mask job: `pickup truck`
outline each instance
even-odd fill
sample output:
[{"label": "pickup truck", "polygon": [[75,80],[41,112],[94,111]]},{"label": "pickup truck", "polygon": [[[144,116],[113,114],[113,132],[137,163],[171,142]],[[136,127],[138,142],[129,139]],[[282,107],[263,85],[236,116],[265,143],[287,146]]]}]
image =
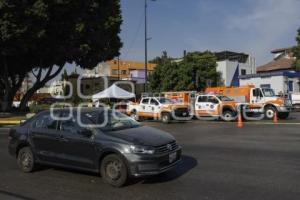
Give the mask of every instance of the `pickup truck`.
[{"label": "pickup truck", "polygon": [[127,114],[131,116],[133,118],[137,120],[148,119],[153,119],[162,121],[164,123],[168,123],[172,120],[176,120],[185,119],[189,118],[189,106],[187,105],[176,104],[169,99],[164,97],[143,97],[139,103],[130,103],[127,107]]},{"label": "pickup truck", "polygon": [[225,121],[232,121],[236,119],[237,117],[237,103],[232,99],[228,97],[223,95],[207,94],[202,94],[204,95],[199,95],[196,97],[195,108],[195,116],[198,117],[211,117],[215,119],[221,119]]}]

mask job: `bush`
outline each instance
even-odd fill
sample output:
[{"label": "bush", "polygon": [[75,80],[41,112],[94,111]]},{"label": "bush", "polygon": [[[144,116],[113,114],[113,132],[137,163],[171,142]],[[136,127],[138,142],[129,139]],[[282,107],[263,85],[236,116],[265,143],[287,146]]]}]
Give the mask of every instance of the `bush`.
[{"label": "bush", "polygon": [[30,112],[33,113],[37,113],[44,110],[50,109],[50,106],[52,105],[44,104],[36,105],[32,104],[29,108]]}]

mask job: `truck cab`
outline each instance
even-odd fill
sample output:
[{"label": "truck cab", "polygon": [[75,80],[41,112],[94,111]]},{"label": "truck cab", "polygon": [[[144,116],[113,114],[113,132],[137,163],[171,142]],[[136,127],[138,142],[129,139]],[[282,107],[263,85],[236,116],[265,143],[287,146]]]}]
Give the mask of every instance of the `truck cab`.
[{"label": "truck cab", "polygon": [[284,119],[286,119],[289,115],[289,113],[291,109],[291,104],[289,100],[284,98],[285,97],[277,97],[275,94],[274,90],[269,88],[251,88],[250,99],[250,109],[256,107],[261,108],[261,112],[263,112],[265,116],[265,118],[270,119],[274,117],[275,113],[277,113],[279,118]]},{"label": "truck cab", "polygon": [[128,106],[128,108],[127,113],[133,118],[137,120],[147,119],[151,118],[152,119],[160,120],[164,123],[168,123],[172,120],[179,118],[183,119],[184,118],[188,118],[189,116],[189,107],[188,105],[180,104],[176,104],[171,100],[167,98],[163,97],[143,97],[140,102],[139,104],[131,105]]},{"label": "truck cab", "polygon": [[205,117],[220,118],[224,120],[225,121],[231,121],[236,119],[237,115],[237,106],[236,102],[232,99],[228,97],[223,95],[208,94],[204,94],[202,95],[198,95],[196,99],[195,106],[195,113],[196,117]]}]

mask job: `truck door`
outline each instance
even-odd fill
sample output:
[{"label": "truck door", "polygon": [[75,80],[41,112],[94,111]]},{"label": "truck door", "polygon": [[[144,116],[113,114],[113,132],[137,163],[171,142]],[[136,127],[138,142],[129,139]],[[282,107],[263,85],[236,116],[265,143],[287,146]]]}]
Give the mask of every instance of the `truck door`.
[{"label": "truck door", "polygon": [[216,96],[208,96],[208,104],[206,106],[207,112],[208,110],[209,115],[214,116],[216,116],[220,114],[219,111],[219,107],[220,103]]},{"label": "truck door", "polygon": [[201,95],[196,98],[195,107],[195,115],[198,116],[206,116],[206,112],[207,110],[206,108],[208,103],[208,99],[207,96]]},{"label": "truck door", "polygon": [[149,113],[152,113],[153,117],[158,117],[158,115],[160,110],[159,106],[160,108],[159,104],[160,105],[158,101],[156,99],[152,98],[150,100],[150,106],[149,104],[148,109]]},{"label": "truck door", "polygon": [[253,88],[251,92],[251,97],[250,102],[253,104],[260,104],[264,103],[264,97],[262,92],[260,88]]},{"label": "truck door", "polygon": [[149,98],[143,98],[140,103],[139,110],[139,116],[146,117],[149,115],[148,109],[149,103]]}]

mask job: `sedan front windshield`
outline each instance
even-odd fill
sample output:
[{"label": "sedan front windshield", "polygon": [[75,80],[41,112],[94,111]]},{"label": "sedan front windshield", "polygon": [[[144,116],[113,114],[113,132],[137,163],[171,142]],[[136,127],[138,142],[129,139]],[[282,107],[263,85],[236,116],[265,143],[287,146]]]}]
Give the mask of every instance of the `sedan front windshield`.
[{"label": "sedan front windshield", "polygon": [[272,89],[262,89],[265,97],[275,97],[276,96],[274,90]]},{"label": "sedan front windshield", "polygon": [[104,110],[100,112],[88,113],[84,115],[89,118],[93,123],[95,125],[101,130],[104,131],[113,131],[139,127],[140,125],[141,124],[126,115],[116,111],[110,110]]}]

